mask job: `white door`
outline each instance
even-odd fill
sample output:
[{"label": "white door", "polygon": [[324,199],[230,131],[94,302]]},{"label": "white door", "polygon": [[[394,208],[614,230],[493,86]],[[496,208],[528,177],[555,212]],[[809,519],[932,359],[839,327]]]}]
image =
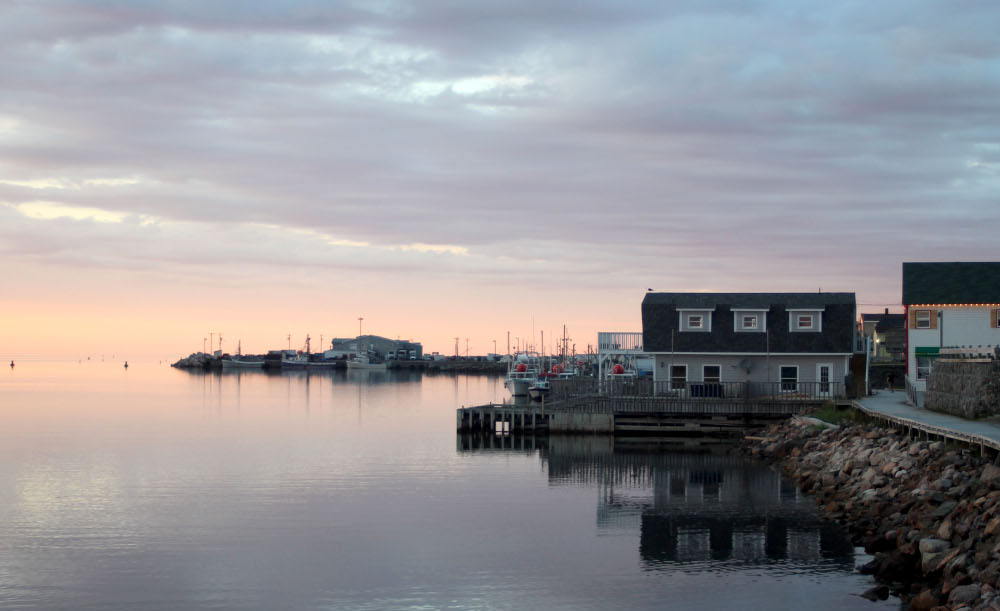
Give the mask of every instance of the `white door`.
[{"label": "white door", "polygon": [[825,397],[833,396],[832,385],[832,364],[827,363],[817,364],[816,377],[816,396]]}]

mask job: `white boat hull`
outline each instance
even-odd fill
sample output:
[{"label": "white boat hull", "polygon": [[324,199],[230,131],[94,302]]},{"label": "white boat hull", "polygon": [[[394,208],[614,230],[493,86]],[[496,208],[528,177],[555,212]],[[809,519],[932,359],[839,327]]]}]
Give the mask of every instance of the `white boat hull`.
[{"label": "white boat hull", "polygon": [[351,370],[381,370],[383,371],[387,369],[386,363],[366,363],[349,360],[347,363],[347,368]]},{"label": "white boat hull", "polygon": [[282,369],[331,369],[335,368],[336,362],[290,360],[286,360],[282,359]]},{"label": "white boat hull", "polygon": [[534,384],[534,380],[525,378],[517,379],[509,378],[505,380],[505,387],[512,396],[527,396],[529,387],[530,387]]},{"label": "white boat hull", "polygon": [[224,370],[229,369],[263,368],[265,361],[250,361],[234,360],[222,359],[222,367]]}]

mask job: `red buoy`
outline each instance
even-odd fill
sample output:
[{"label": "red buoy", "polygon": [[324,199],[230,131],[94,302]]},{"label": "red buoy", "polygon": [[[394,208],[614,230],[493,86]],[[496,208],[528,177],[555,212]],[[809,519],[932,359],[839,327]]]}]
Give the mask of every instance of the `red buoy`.
[{"label": "red buoy", "polygon": [[525,364],[521,363],[516,366],[515,371],[518,372],[526,372],[527,368]]},{"label": "red buoy", "polygon": [[625,371],[624,367],[620,364],[615,364],[612,370],[613,375],[614,374],[623,374],[626,372]]},{"label": "red buoy", "polygon": [[557,364],[555,365],[554,365],[552,369],[552,373],[557,374],[563,373],[563,369],[561,365]]}]

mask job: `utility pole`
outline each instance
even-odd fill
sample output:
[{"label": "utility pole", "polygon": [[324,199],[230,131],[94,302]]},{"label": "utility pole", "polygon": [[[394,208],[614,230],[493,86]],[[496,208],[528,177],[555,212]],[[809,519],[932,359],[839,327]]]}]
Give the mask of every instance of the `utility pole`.
[{"label": "utility pole", "polygon": [[469,338],[465,338],[466,343],[466,347],[465,356],[468,357],[469,355]]},{"label": "utility pole", "polygon": [[220,353],[222,350],[223,339],[222,332],[218,332],[219,340],[219,347]]},{"label": "utility pole", "polygon": [[510,355],[510,332],[508,329],[507,334],[507,355]]},{"label": "utility pole", "polygon": [[459,337],[455,337],[455,354],[456,358],[459,357]]},{"label": "utility pole", "polygon": [[290,332],[287,336],[288,346],[288,350],[291,350],[291,336]]},{"label": "utility pole", "polygon": [[496,345],[496,341],[494,338],[493,342],[494,348],[494,355],[495,355],[497,351]]},{"label": "utility pole", "polygon": [[203,338],[203,348],[202,353],[205,353],[206,347],[207,338]]},{"label": "utility pole", "polygon": [[364,320],[363,316],[358,318],[359,322],[359,339],[362,335],[362,321]]},{"label": "utility pole", "polygon": [[209,347],[213,347],[214,350],[214,332],[210,332],[209,343]]}]

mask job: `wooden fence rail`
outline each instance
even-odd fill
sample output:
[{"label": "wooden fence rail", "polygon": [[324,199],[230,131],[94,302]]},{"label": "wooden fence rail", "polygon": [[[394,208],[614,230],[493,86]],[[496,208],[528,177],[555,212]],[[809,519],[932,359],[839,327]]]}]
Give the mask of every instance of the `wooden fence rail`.
[{"label": "wooden fence rail", "polygon": [[551,380],[550,399],[556,401],[569,401],[586,396],[598,396],[606,398],[653,398],[683,402],[717,402],[736,400],[743,402],[757,400],[772,402],[811,402],[845,398],[845,385],[840,382],[686,382],[656,381],[640,379],[602,380],[587,378],[577,378],[565,380]]}]

